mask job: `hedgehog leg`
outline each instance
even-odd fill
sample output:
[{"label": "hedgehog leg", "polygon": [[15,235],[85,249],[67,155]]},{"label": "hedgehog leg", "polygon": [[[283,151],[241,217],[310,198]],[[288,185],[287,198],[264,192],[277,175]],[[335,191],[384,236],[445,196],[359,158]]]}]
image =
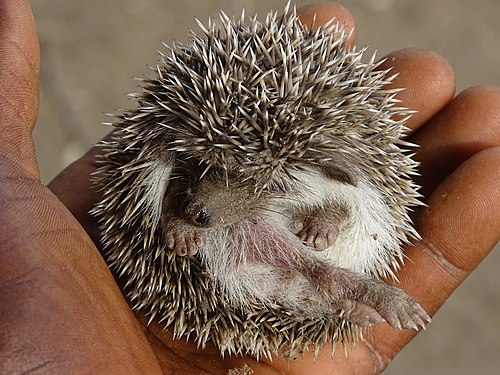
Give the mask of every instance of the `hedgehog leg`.
[{"label": "hedgehog leg", "polygon": [[[271,218],[264,219],[258,215],[246,223],[246,234],[261,240],[251,245],[256,247],[247,251],[247,254],[243,254],[246,260],[256,261],[275,266],[279,270],[290,270],[300,273],[308,282],[312,292],[329,306],[325,313],[339,313],[348,320],[361,326],[370,325],[384,320],[395,328],[414,328],[423,327],[431,319],[413,298],[400,289],[371,278],[366,275],[342,268],[336,267],[333,263],[323,260],[314,253],[310,251],[286,228],[274,223]],[[318,308],[323,311],[325,303],[320,303]]]},{"label": "hedgehog leg", "polygon": [[304,274],[321,295],[329,301],[334,309],[341,312],[346,319],[362,326],[370,325],[381,321],[382,319],[395,328],[409,328],[418,329],[431,320],[427,314],[413,298],[400,289],[345,269],[337,268],[325,263],[318,262],[310,269],[309,274]]},{"label": "hedgehog leg", "polygon": [[168,248],[174,250],[178,255],[183,256],[187,255],[192,256],[196,254],[204,245],[204,239],[202,230],[187,223],[183,220],[174,216],[169,216],[164,218],[164,230],[165,240]]},{"label": "hedgehog leg", "polygon": [[342,227],[348,216],[348,211],[346,207],[333,202],[325,206],[320,207],[316,209],[299,219],[294,229],[294,233],[308,246],[317,250],[324,250],[332,246],[340,232]]},{"label": "hedgehog leg", "polygon": [[347,300],[339,303],[337,307],[339,311],[341,316],[348,321],[356,323],[359,327],[366,327],[370,326],[374,324],[380,323],[385,321],[383,317],[374,309],[360,302],[351,300]]}]

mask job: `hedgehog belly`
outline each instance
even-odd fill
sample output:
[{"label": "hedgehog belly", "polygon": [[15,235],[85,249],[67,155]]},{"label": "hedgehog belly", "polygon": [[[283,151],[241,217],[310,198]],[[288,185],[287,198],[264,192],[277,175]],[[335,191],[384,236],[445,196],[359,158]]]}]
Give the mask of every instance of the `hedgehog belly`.
[{"label": "hedgehog belly", "polygon": [[272,305],[281,306],[308,316],[330,317],[334,315],[332,309],[319,295],[302,273],[300,268],[294,262],[292,258],[299,257],[306,253],[314,257],[315,251],[308,248],[281,223],[264,215],[260,214],[227,227],[211,230],[207,236],[205,246],[200,252],[199,257],[202,263],[206,265],[214,279],[223,299],[227,305],[234,309],[241,309],[251,311],[254,305],[268,306]]}]

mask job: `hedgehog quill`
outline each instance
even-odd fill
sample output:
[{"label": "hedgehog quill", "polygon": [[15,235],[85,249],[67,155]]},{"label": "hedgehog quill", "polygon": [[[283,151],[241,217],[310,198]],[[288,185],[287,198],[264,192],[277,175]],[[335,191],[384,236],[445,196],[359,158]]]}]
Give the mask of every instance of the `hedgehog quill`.
[{"label": "hedgehog quill", "polygon": [[269,356],[280,353],[293,358],[307,350],[318,351],[326,342],[355,344],[365,327],[384,321],[394,327],[420,329],[431,319],[416,301],[399,288],[385,284],[380,278],[393,277],[403,259],[402,246],[419,237],[407,213],[420,203],[417,188],[411,178],[417,166],[410,152],[412,145],[402,140],[410,111],[399,106],[395,96],[399,90],[386,87],[393,79],[389,70],[379,70],[374,57],[363,63],[364,49],[347,48],[348,32],[335,23],[313,29],[301,24],[295,11],[286,8],[283,16],[271,12],[263,22],[253,18],[233,19],[221,12],[220,20],[200,26],[200,36],[191,31],[189,44],[176,44],[162,53],[153,78],[143,78],[140,92],[134,95],[138,107],[118,115],[112,140],[103,143],[104,153],[96,179],[104,195],[92,212],[99,218],[108,265],[125,283],[125,292],[136,307],[171,328],[177,338],[191,336],[202,347],[210,340],[224,353]]}]

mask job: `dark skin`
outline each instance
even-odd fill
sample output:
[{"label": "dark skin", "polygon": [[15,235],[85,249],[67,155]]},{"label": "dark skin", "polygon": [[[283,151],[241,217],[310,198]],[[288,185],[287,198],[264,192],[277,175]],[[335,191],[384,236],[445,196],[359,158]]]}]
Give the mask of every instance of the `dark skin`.
[{"label": "dark skin", "polygon": [[[99,197],[91,188],[88,175],[95,169],[95,148],[66,169],[47,188],[41,184],[31,134],[36,120],[38,103],[39,50],[35,27],[29,6],[25,0],[0,0],[0,344],[0,372],[12,374],[25,373],[55,373],[226,374],[228,369],[248,364],[258,374],[325,374],[334,371],[340,374],[378,374],[417,332],[410,330],[396,330],[380,323],[366,332],[366,339],[349,352],[348,359],[339,349],[333,357],[327,345],[314,362],[312,354],[289,362],[280,357],[259,362],[249,357],[221,357],[212,346],[199,351],[195,345],[184,340],[172,341],[171,332],[154,323],[147,327],[143,315],[132,313],[91,238],[96,238],[96,224],[87,212]],[[474,87],[454,96],[454,74],[446,61],[434,53],[422,50],[408,49],[391,53],[384,67],[393,65],[400,74],[393,85],[409,88],[398,95],[404,105],[419,112],[407,124],[412,128],[411,141],[421,144],[417,157],[422,162],[420,183],[428,206],[417,213],[416,222],[423,239],[407,249],[406,254],[412,260],[399,272],[400,286],[417,299],[431,316],[497,243],[500,235],[500,90],[495,87]],[[313,14],[319,12],[318,22],[323,22],[335,15],[352,27],[355,22],[345,9],[335,4],[324,4],[299,10],[303,21],[309,23]]]}]

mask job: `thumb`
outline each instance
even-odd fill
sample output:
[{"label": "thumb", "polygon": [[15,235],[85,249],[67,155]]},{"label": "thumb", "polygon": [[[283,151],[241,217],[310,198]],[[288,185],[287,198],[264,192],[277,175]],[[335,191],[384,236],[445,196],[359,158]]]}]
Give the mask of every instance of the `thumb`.
[{"label": "thumb", "polygon": [[35,23],[28,3],[24,0],[0,0],[0,142],[0,172],[3,177],[11,177],[31,179],[38,179],[39,175],[31,132],[34,126],[38,111],[38,85],[40,61],[40,55]]}]

